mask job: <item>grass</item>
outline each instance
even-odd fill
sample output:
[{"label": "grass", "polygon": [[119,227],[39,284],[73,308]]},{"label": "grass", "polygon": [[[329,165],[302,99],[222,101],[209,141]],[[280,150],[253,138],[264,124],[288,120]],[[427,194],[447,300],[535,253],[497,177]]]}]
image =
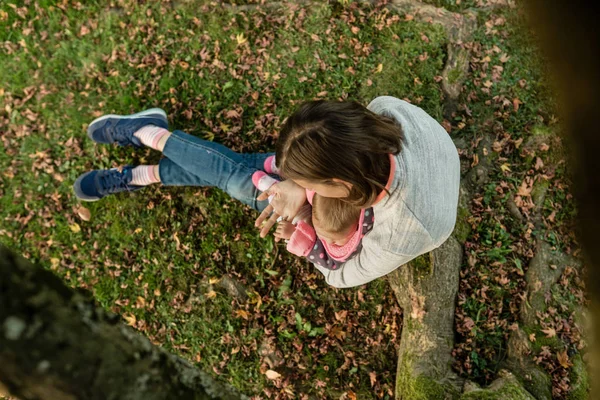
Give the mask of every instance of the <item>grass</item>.
[{"label": "grass", "polygon": [[[71,186],[78,175],[88,169],[157,162],[160,156],[154,152],[93,145],[85,136],[85,128],[93,118],[106,113],[125,114],[156,106],[166,109],[172,127],[244,151],[272,151],[282,122],[304,99],[353,99],[366,104],[377,95],[392,95],[412,101],[442,123],[444,100],[438,79],[445,62],[446,36],[439,25],[404,20],[383,8],[342,1],[325,4],[233,12],[214,2],[166,1],[138,4],[134,1],[94,2],[8,0],[0,5],[0,241],[57,273],[71,286],[88,289],[103,307],[119,313],[154,342],[189,359],[208,372],[248,394],[271,398],[393,398],[401,313],[385,279],[346,291],[330,288],[312,267],[288,255],[269,238],[261,240],[252,224],[257,214],[214,188],[153,188],[84,205],[92,212],[90,221],[81,220]],[[476,320],[475,340],[459,329],[458,370],[484,383],[490,379],[503,355],[509,323],[514,320],[517,292],[523,289],[522,270],[530,258],[526,224],[512,220],[505,207],[507,193],[516,191],[523,178],[534,175],[535,156],[526,162],[512,142],[532,136],[533,125],[555,131],[554,107],[533,43],[525,40],[517,9],[481,12],[475,36],[471,74],[450,124],[452,137],[469,142],[492,129],[498,141],[510,136],[497,159],[465,247],[478,260],[474,271],[464,263],[458,313]],[[574,214],[565,165],[555,170],[544,207],[545,218],[556,208],[556,222],[549,226],[563,249],[577,248],[568,225]],[[251,295],[248,303],[240,303],[218,287],[217,280],[226,274],[241,282]],[[446,0],[435,3],[459,11],[476,4]],[[264,376],[268,368],[282,373],[282,380],[270,381]],[[511,278],[511,284],[498,283],[502,271]],[[462,159],[471,162],[471,149],[467,144]],[[488,286],[488,300],[481,300],[481,287]],[[492,75],[494,65],[504,68],[497,78]],[[506,20],[489,28],[486,21]],[[514,111],[514,97],[523,103]],[[510,165],[509,173],[499,166]]]}]

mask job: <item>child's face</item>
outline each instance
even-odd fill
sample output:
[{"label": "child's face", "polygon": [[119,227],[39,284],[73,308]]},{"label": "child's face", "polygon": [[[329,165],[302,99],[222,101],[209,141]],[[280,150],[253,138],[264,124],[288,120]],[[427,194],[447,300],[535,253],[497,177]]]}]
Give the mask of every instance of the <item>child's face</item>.
[{"label": "child's face", "polygon": [[342,246],[346,244],[350,240],[354,233],[356,229],[352,228],[345,232],[330,232],[319,229],[319,225],[317,222],[313,221],[316,234],[321,240],[325,241],[329,244],[337,245],[338,246]]}]

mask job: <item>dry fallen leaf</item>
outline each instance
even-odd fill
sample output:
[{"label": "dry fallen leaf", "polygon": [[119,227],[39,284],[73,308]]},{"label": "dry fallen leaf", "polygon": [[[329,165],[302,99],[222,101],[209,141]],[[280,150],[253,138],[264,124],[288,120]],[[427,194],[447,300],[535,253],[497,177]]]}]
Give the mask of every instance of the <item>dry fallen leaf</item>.
[{"label": "dry fallen leaf", "polygon": [[240,45],[248,41],[247,40],[246,38],[245,38],[243,33],[240,33],[236,35],[236,40],[238,45]]},{"label": "dry fallen leaf", "polygon": [[557,358],[560,364],[563,368],[568,368],[572,365],[570,361],[567,353],[566,350],[561,351],[563,352],[558,352],[557,354]]},{"label": "dry fallen leaf", "polygon": [[81,231],[79,224],[75,223],[71,225],[68,225],[72,232],[77,233]]},{"label": "dry fallen leaf", "polygon": [[547,339],[548,338],[551,338],[556,336],[556,332],[555,329],[551,328],[547,328],[549,329],[542,329],[541,331],[546,334]]},{"label": "dry fallen leaf", "polygon": [[80,206],[79,208],[78,206],[77,212],[78,216],[84,221],[90,221],[91,215],[90,211],[86,207]]},{"label": "dry fallen leaf", "polygon": [[267,378],[273,380],[277,379],[281,377],[281,374],[273,370],[267,370],[265,374]]},{"label": "dry fallen leaf", "polygon": [[372,388],[377,381],[376,374],[376,373],[377,372],[373,371],[369,373],[370,383]]},{"label": "dry fallen leaf", "polygon": [[135,315],[128,313],[129,314],[125,314],[122,316],[125,321],[126,321],[128,325],[133,326],[136,324],[136,319]]},{"label": "dry fallen leaf", "polygon": [[249,314],[248,312],[244,310],[239,309],[235,311],[235,312],[236,317],[241,317],[246,320],[248,320],[249,316]]},{"label": "dry fallen leaf", "polygon": [[531,333],[529,336],[529,340],[532,342],[535,342],[536,341],[536,337],[535,333]]}]

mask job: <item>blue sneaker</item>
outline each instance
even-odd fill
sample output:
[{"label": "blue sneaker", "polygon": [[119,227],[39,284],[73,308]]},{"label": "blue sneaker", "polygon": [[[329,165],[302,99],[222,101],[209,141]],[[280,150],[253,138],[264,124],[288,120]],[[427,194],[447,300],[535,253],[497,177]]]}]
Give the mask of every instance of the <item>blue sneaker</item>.
[{"label": "blue sneaker", "polygon": [[132,115],[124,116],[110,114],[102,116],[92,121],[88,127],[87,132],[89,138],[98,143],[107,144],[116,143],[122,146],[132,145],[136,147],[144,147],[139,139],[133,134],[144,126],[151,125],[157,126],[168,130],[168,124],[166,112],[159,108],[153,108]]},{"label": "blue sneaker", "polygon": [[106,170],[93,170],[83,174],[78,177],[73,186],[75,194],[80,200],[87,201],[96,201],[108,195],[126,191],[135,191],[143,188],[146,186],[140,186],[130,185],[132,178],[132,165],[119,168],[115,168]]}]

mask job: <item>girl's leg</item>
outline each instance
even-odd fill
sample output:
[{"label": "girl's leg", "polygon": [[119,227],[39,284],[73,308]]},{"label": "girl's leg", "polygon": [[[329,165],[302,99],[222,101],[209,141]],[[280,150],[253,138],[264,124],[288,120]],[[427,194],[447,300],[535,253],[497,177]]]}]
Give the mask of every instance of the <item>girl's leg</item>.
[{"label": "girl's leg", "polygon": [[[274,153],[253,153],[243,154],[234,152],[226,147],[222,145],[204,140],[180,131],[176,131],[179,137],[189,141],[203,145],[207,145],[222,153],[227,155],[236,162],[242,162],[252,168],[259,170],[264,170],[265,166],[265,160],[271,156],[274,156]],[[164,153],[165,146],[173,134],[167,130],[163,128],[155,126],[146,126],[135,132],[134,136],[140,139],[141,143]],[[185,168],[187,164],[186,160],[164,154],[178,164]],[[194,164],[192,172],[196,170],[196,166]],[[271,173],[270,169],[268,172]]]},{"label": "girl's leg", "polygon": [[180,131],[174,131],[169,137],[162,149],[163,153],[166,157],[159,162],[159,173],[161,182],[165,185],[172,186],[189,186],[218,187],[234,198],[260,211],[266,207],[267,201],[259,202],[255,199],[260,193],[252,182],[252,174],[262,167],[268,154],[250,154],[246,155],[237,153],[220,144],[204,140],[184,133]]}]

